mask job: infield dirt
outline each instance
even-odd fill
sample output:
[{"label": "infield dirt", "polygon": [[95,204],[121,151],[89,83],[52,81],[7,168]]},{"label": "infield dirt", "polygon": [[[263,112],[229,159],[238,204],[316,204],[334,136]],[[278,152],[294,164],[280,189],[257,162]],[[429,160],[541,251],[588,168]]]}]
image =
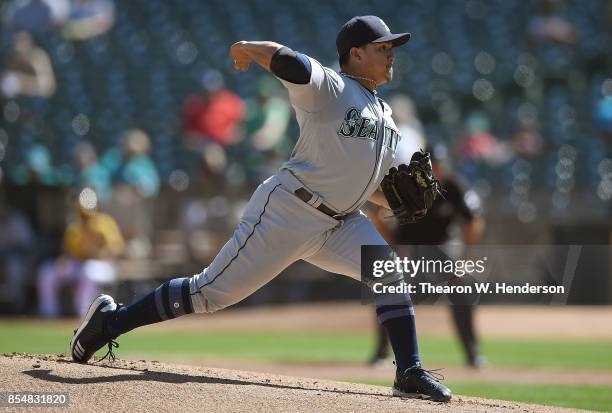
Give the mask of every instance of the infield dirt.
[{"label": "infield dirt", "polygon": [[[64,355],[34,355],[13,353],[0,356],[0,392],[63,392],[69,395],[69,406],[62,408],[44,410],[71,411],[99,411],[164,412],[169,411],[242,412],[371,412],[375,411],[392,412],[494,412],[498,411],[543,412],[578,411],[552,407],[460,396],[456,396],[449,404],[443,404],[411,399],[401,399],[390,396],[390,388],[384,387],[223,369],[166,364],[153,361],[116,360],[112,365],[104,361],[98,365],[82,365],[74,363]],[[15,408],[16,412],[24,408]]]}]

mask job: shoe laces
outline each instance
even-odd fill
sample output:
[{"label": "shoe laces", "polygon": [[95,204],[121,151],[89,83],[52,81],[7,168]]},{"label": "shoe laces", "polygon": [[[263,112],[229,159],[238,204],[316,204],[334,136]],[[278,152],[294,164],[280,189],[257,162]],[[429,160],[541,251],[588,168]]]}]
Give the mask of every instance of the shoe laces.
[{"label": "shoe laces", "polygon": [[120,302],[117,306],[116,310],[105,320],[104,319],[103,328],[104,334],[109,336],[107,343],[107,353],[103,357],[99,359],[96,363],[98,363],[108,358],[111,363],[115,362],[116,358],[113,349],[119,348],[119,343],[114,340],[118,337],[113,337],[109,332],[107,326],[109,320],[111,316],[112,318],[120,308],[124,306]]},{"label": "shoe laces", "polygon": [[98,363],[108,358],[108,359],[111,363],[115,362],[116,358],[116,357],[113,351],[114,348],[119,348],[119,344],[112,338],[110,338],[107,344],[107,353],[100,359],[95,363]]},{"label": "shoe laces", "polygon": [[445,378],[443,374],[438,372],[444,369],[440,368],[434,369],[424,369],[421,365],[417,364],[406,369],[403,373],[407,374],[412,371],[421,373],[430,378],[438,382],[444,380]]}]

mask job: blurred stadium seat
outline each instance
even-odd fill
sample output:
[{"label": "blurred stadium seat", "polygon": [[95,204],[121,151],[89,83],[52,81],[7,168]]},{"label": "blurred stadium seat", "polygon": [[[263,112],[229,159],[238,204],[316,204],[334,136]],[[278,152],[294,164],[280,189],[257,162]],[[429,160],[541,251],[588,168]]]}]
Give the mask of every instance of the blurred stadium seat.
[{"label": "blurred stadium seat", "polygon": [[[238,76],[232,71],[227,58],[228,45],[240,38],[275,39],[317,57],[325,64],[333,64],[335,58],[334,41],[337,29],[353,11],[380,14],[393,28],[411,31],[414,39],[399,57],[398,66],[409,62],[408,67],[398,71],[398,79],[391,92],[406,92],[415,98],[427,128],[443,135],[434,137],[449,142],[455,137],[456,124],[434,129],[439,120],[432,99],[432,90],[442,82],[450,99],[461,103],[465,115],[470,107],[484,107],[493,119],[495,135],[503,137],[511,135],[511,124],[505,119],[514,116],[503,102],[526,98],[537,106],[547,147],[553,149],[569,142],[577,147],[582,158],[589,159],[589,138],[596,135],[591,119],[592,107],[601,95],[599,88],[605,76],[610,76],[610,35],[606,0],[568,1],[561,15],[573,25],[579,35],[578,46],[551,44],[530,46],[528,36],[530,20],[539,10],[540,2],[471,0],[394,2],[354,1],[349,5],[339,0],[311,7],[300,1],[254,1],[216,0],[208,2],[145,0],[117,3],[114,26],[108,33],[79,42],[65,41],[58,32],[50,32],[36,39],[50,54],[58,79],[58,92],[49,102],[18,99],[19,107],[39,119],[44,133],[35,139],[51,146],[56,163],[64,159],[77,138],[71,121],[79,112],[88,117],[91,127],[87,135],[100,150],[113,145],[122,131],[135,126],[144,127],[154,140],[154,158],[165,177],[180,164],[180,132],[177,121],[172,123],[184,98],[199,87],[199,76],[206,67],[223,70],[230,87],[246,97],[256,94],[254,78],[261,74],[256,71]],[[494,88],[494,99],[481,102],[472,95],[473,83],[481,78],[489,80]],[[516,69],[522,64],[531,69],[533,79],[522,87],[516,84]],[[478,70],[474,62],[482,51],[491,68]],[[576,122],[570,125],[557,120],[570,108]],[[543,97],[529,97],[531,87],[544,87]],[[19,153],[12,153],[4,163],[20,162]],[[584,184],[592,186],[597,184],[585,173]],[[570,74],[582,84],[572,89]],[[32,139],[27,135],[22,135],[26,146]]]}]

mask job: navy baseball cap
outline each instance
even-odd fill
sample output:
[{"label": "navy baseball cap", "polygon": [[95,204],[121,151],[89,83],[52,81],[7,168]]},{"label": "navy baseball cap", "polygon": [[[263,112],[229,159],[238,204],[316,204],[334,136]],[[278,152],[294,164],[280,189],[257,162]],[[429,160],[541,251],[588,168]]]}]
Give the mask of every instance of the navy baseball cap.
[{"label": "navy baseball cap", "polygon": [[342,56],[349,52],[352,47],[360,47],[370,43],[375,43],[392,42],[393,48],[402,45],[410,39],[411,33],[405,33],[393,34],[383,20],[376,16],[369,16],[358,16],[351,19],[343,25],[337,36],[336,43],[338,55]]}]

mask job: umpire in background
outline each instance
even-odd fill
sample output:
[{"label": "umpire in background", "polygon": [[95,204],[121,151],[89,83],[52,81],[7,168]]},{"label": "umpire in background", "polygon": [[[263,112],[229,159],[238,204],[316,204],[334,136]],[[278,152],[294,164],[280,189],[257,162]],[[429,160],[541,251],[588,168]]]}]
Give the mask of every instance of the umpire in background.
[{"label": "umpire in background", "polygon": [[[477,243],[481,240],[484,229],[484,221],[481,217],[482,207],[480,198],[474,190],[466,189],[459,179],[451,173],[446,148],[442,146],[426,149],[431,153],[434,176],[439,179],[443,190],[444,197],[438,197],[426,216],[413,224],[400,226],[391,231],[380,231],[385,235],[393,239],[388,239],[390,244],[422,246],[439,245],[444,250],[444,245],[453,242],[453,251],[459,245],[463,244],[464,248]],[[470,305],[459,304],[450,306],[451,314],[465,353],[467,364],[472,367],[477,368],[483,367],[486,359],[480,354],[479,343],[474,327],[474,306]],[[377,325],[377,345],[376,350],[371,360],[371,364],[376,364],[386,359],[388,355],[388,338],[384,329]],[[374,219],[376,226],[385,225],[378,219]]]}]

